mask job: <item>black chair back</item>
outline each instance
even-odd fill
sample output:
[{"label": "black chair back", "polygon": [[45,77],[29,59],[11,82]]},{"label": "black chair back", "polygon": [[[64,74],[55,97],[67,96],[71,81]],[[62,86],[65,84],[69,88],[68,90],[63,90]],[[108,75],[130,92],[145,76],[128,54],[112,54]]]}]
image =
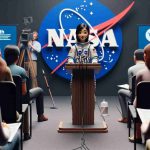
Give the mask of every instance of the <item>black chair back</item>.
[{"label": "black chair back", "polygon": [[21,115],[22,111],[22,80],[21,76],[17,75],[13,75],[13,79],[15,84],[16,84],[16,95],[17,93],[16,100],[16,108],[17,110]]},{"label": "black chair back", "polygon": [[141,81],[143,82],[139,82],[137,85],[137,108],[150,109],[150,81]]},{"label": "black chair back", "polygon": [[12,123],[16,122],[16,87],[14,83],[10,81],[0,81],[0,105],[1,109],[2,119],[3,120],[7,123]]},{"label": "black chair back", "polygon": [[131,82],[131,91],[132,93],[131,98],[131,102],[132,104],[135,98],[136,92],[136,76],[133,76]]},{"label": "black chair back", "polygon": [[26,93],[27,92],[23,97],[23,103],[25,104],[29,104],[30,102],[29,88],[30,81],[29,78],[26,77],[26,91],[27,89]]}]

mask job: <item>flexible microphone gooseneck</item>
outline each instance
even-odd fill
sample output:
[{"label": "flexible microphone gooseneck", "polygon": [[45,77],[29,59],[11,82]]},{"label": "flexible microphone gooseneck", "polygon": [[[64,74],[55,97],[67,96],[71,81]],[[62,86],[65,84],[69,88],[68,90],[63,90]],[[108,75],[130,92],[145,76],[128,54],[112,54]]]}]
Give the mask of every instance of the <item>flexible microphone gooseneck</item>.
[{"label": "flexible microphone gooseneck", "polygon": [[[79,69],[82,68],[83,77],[82,75],[84,82],[83,80],[83,84],[81,85],[83,89],[83,95],[82,93],[83,97],[82,95],[83,102],[82,111],[82,119],[81,117],[82,121],[82,125],[81,123],[82,129],[81,144],[82,145],[72,150],[82,149],[80,150],[84,149],[85,150],[90,150],[86,145],[85,136],[84,125],[85,111],[86,99],[85,95],[86,95],[85,91],[86,83],[85,77],[87,73],[87,68],[88,58],[86,53],[84,53],[83,49],[82,51],[78,57],[79,59]],[[85,72],[84,69],[82,66],[84,64],[86,64]]]}]

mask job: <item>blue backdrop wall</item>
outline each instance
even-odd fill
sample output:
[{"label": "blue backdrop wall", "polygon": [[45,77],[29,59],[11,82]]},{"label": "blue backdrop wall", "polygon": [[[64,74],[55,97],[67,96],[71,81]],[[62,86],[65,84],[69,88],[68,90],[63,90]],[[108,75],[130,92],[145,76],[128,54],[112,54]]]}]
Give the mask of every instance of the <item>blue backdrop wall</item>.
[{"label": "blue backdrop wall", "polygon": [[[145,24],[150,24],[150,15],[149,11],[150,5],[150,0],[142,0],[142,4],[140,0],[136,0],[134,5],[132,9],[128,13],[119,23],[122,33],[122,46],[121,53],[117,62],[115,66],[108,74],[97,80],[97,84],[96,95],[102,95],[106,96],[113,95],[117,95],[117,84],[127,83],[127,70],[133,63],[133,51],[138,48],[138,25]],[[17,29],[18,37],[21,32],[25,27],[23,23],[23,18],[27,16],[33,16],[33,22],[30,26],[31,30],[39,30],[42,21],[49,11],[59,4],[64,1],[58,0],[53,1],[47,0],[31,0],[33,1],[28,0],[24,1],[16,0],[11,1],[7,0],[1,0],[0,3],[1,8],[0,11],[0,25],[4,24],[9,25],[16,25]],[[61,96],[64,95],[70,95],[70,90],[69,81],[55,74],[51,75],[50,74],[51,71],[43,59],[42,55],[40,53],[38,64],[38,82],[40,86],[44,89],[46,96],[48,93],[46,86],[42,73],[42,69],[44,69],[53,95]],[[99,0],[100,3],[104,5],[112,11],[115,16],[124,10],[130,3],[131,5],[132,0],[125,0],[127,1],[119,0]],[[53,16],[58,17],[59,16]],[[88,0],[87,1],[91,2]],[[99,11],[101,10],[96,10]]]}]

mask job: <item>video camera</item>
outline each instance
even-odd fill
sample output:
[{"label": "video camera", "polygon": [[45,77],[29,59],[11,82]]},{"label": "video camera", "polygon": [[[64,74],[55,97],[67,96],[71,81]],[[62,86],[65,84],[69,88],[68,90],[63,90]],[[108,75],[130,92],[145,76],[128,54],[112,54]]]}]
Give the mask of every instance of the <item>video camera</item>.
[{"label": "video camera", "polygon": [[33,40],[33,32],[32,34],[30,27],[29,29],[29,24],[30,26],[33,22],[33,17],[31,16],[27,16],[29,17],[23,17],[23,24],[25,25],[25,29],[23,29],[21,33],[20,42],[25,46],[27,46],[28,42],[32,40]]},{"label": "video camera", "polygon": [[22,30],[20,41],[24,46],[27,46],[28,42],[33,40],[33,33],[31,33],[31,29],[26,29]]}]

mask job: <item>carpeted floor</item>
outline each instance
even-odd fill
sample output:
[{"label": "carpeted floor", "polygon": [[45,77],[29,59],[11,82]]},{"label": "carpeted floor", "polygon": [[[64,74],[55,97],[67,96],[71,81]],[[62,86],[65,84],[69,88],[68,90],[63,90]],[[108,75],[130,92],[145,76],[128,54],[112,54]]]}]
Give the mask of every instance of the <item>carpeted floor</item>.
[{"label": "carpeted floor", "polygon": [[[37,119],[35,103],[32,104],[33,110],[32,114],[33,118],[32,124],[33,134],[31,140],[25,141],[24,144],[24,150],[72,150],[77,148],[81,146],[81,140],[82,134],[80,133],[59,133],[57,132],[58,126],[60,121],[67,121],[71,122],[72,120],[72,114],[70,97],[54,97],[55,102],[58,109],[50,109],[51,103],[51,101],[49,97],[45,97],[45,109],[45,114],[48,116],[49,120],[45,122],[39,123],[38,124]],[[119,106],[119,101],[118,103],[117,97],[97,97],[97,101],[98,105],[104,98],[109,104],[109,116],[105,117],[107,125],[108,125],[108,133],[86,133],[85,136],[85,143],[87,147],[91,150],[133,150],[133,143],[128,142],[128,132],[127,125],[125,124],[119,123],[118,124],[117,119],[121,117],[120,113],[115,105]],[[101,120],[101,118],[99,110],[97,104],[95,107],[95,120]],[[137,144],[137,150],[144,150],[144,146],[140,144]]]}]

